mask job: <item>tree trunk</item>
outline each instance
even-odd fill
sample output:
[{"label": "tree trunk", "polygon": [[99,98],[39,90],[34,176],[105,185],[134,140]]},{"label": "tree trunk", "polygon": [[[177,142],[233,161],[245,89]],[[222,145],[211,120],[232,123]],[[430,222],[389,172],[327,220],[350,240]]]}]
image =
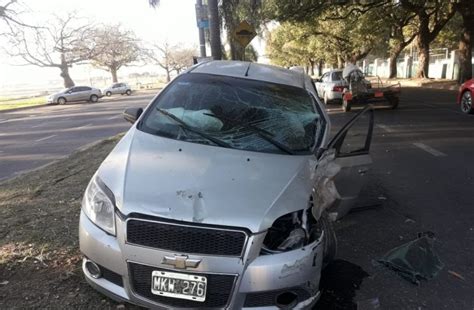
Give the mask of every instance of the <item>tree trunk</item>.
[{"label": "tree trunk", "polygon": [[420,22],[419,28],[419,32],[417,38],[416,43],[418,50],[418,67],[416,75],[417,78],[429,78],[429,59],[430,39],[429,18],[428,14],[424,17],[419,16]]},{"label": "tree trunk", "polygon": [[390,63],[389,72],[389,77],[390,79],[398,77],[397,76],[397,60],[400,54],[403,50],[405,46],[404,47],[402,43],[399,43],[391,50],[389,59]]},{"label": "tree trunk", "polygon": [[310,58],[309,63],[310,75],[313,76],[314,76],[315,73],[314,72],[315,61],[311,59]]},{"label": "tree trunk", "polygon": [[320,60],[318,62],[318,75],[321,76],[322,74],[323,66],[323,62],[324,61]]},{"label": "tree trunk", "polygon": [[165,68],[166,74],[166,82],[169,83],[171,79],[170,78],[170,70],[169,68]]},{"label": "tree trunk", "polygon": [[459,44],[460,56],[460,71],[459,82],[462,83],[472,78],[472,41],[474,33],[474,4],[471,12],[467,11],[461,12],[463,19],[463,27]]},{"label": "tree trunk", "polygon": [[211,53],[214,60],[221,60],[222,58],[220,32],[219,14],[218,9],[218,0],[208,0],[209,24],[210,37],[210,41]]},{"label": "tree trunk", "polygon": [[65,61],[63,55],[61,64],[59,68],[60,68],[61,72],[60,76],[63,78],[65,88],[69,88],[75,86],[75,84],[70,76],[69,72],[69,68],[67,63]]},{"label": "tree trunk", "polygon": [[118,82],[117,73],[117,69],[115,67],[111,67],[113,68],[110,68],[111,76],[112,74],[112,79],[113,83],[117,83]]}]

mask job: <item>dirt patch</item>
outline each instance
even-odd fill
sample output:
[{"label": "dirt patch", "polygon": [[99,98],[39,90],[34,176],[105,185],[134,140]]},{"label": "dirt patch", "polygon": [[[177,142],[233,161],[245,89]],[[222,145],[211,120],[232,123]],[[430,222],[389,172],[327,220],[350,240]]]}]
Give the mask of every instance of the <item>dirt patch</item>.
[{"label": "dirt patch", "polygon": [[93,290],[84,280],[81,270],[81,257],[78,246],[78,225],[82,196],[90,178],[103,160],[119,140],[120,135],[103,141],[87,150],[76,152],[69,157],[36,171],[18,177],[12,180],[0,183],[0,309],[25,308],[65,308],[97,308],[106,309],[125,308]]}]

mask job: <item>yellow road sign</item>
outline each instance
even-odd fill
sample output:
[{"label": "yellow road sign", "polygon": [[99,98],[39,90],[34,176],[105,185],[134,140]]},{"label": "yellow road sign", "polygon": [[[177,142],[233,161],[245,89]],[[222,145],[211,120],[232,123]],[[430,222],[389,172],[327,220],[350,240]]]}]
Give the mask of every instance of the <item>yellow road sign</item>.
[{"label": "yellow road sign", "polygon": [[256,35],[256,33],[255,28],[246,21],[242,21],[239,25],[235,30],[233,34],[235,39],[238,41],[241,46],[245,48],[251,41]]}]

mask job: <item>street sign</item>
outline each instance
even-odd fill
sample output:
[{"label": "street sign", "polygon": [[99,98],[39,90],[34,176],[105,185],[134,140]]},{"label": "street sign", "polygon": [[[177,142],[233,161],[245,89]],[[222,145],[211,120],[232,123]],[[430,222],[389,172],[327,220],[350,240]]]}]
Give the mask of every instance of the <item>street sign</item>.
[{"label": "street sign", "polygon": [[246,21],[242,21],[237,27],[234,32],[233,34],[234,38],[238,41],[241,46],[245,48],[252,40],[256,35],[256,33],[255,28]]},{"label": "street sign", "polygon": [[197,5],[195,6],[196,12],[196,20],[198,28],[209,28],[208,8],[207,5],[203,5],[199,6]]}]

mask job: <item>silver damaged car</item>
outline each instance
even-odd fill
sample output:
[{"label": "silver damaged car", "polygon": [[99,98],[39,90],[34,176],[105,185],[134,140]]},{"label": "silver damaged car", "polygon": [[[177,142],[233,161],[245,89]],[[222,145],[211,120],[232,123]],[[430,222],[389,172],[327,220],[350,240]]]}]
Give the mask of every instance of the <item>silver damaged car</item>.
[{"label": "silver damaged car", "polygon": [[[83,271],[89,284],[111,298],[151,308],[165,309],[186,308],[250,309],[311,308],[320,296],[319,285],[321,270],[335,255],[336,241],[330,218],[336,219],[348,212],[364,182],[370,163],[369,149],[373,123],[373,113],[368,107],[352,118],[333,138],[329,140],[330,122],[309,76],[282,68],[246,62],[212,61],[195,65],[172,81],[145,109],[133,108],[125,110],[124,118],[134,124],[101,165],[89,183],[84,196],[80,220],[80,249],[84,256]],[[350,133],[361,120],[368,120],[363,135]]]}]

